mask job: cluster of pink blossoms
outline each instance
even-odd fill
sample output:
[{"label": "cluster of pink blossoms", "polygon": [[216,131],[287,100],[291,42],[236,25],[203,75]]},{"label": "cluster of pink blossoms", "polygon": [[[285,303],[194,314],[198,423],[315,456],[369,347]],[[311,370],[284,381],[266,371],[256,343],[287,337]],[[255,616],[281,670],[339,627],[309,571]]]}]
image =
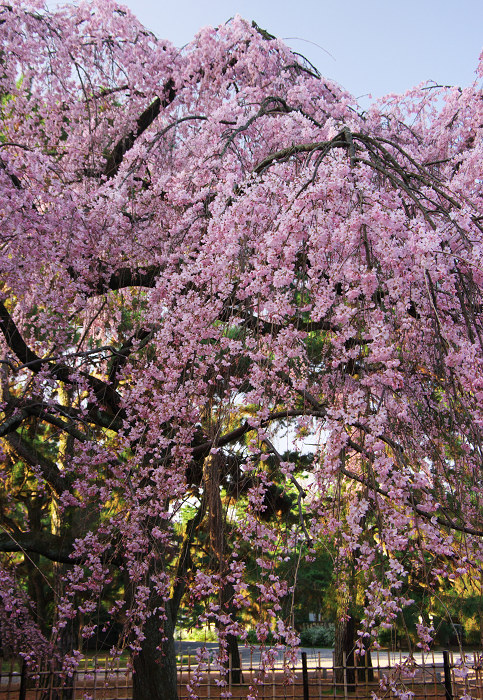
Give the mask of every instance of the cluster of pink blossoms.
[{"label": "cluster of pink blossoms", "polygon": [[[127,623],[130,646],[143,654],[153,624],[166,651],[182,599],[203,604],[225,640],[244,632],[237,617],[250,595],[248,571],[239,561],[250,550],[256,560],[260,640],[271,631],[277,641],[297,645],[297,636],[281,611],[296,582],[280,579],[280,563],[300,547],[312,554],[321,541],[334,549],[341,582],[349,561],[365,602],[361,649],[411,601],[404,591],[410,574],[437,588],[444,576],[473,577],[482,567],[483,322],[482,99],[477,83],[463,89],[415,89],[403,96],[386,98],[361,115],[352,97],[316,72],[279,41],[238,17],[218,29],[206,28],[182,51],[152,35],[126,10],[107,0],[45,11],[38,2],[0,5],[2,47],[0,144],[2,412],[1,432],[5,475],[20,459],[54,516],[33,533],[25,504],[14,513],[15,527],[2,523],[1,551],[39,554],[65,566],[57,626],[94,609],[90,603],[112,590],[125,599],[110,609]],[[285,519],[268,498],[278,488],[292,499],[292,516]],[[2,588],[0,614],[17,610],[13,585]],[[207,557],[197,554],[196,541],[204,530],[210,543]],[[23,559],[9,554],[3,563],[7,572]]]}]

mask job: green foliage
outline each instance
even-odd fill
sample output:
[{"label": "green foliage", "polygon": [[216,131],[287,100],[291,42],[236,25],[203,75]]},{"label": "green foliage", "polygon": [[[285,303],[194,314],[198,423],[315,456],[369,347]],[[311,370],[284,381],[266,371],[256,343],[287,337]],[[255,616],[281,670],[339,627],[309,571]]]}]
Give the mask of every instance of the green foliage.
[{"label": "green foliage", "polygon": [[[257,645],[260,643],[257,636],[256,630],[252,629],[247,632],[247,642],[250,644]],[[274,640],[272,632],[269,632],[265,640],[265,645],[272,645],[274,642]]]},{"label": "green foliage", "polygon": [[316,625],[303,629],[300,634],[301,646],[306,647],[318,647],[333,648],[335,641],[335,625],[332,623],[322,623],[324,624]]},{"label": "green foliage", "polygon": [[[309,620],[310,614],[316,614],[318,619],[329,619],[333,608],[333,595],[334,589],[332,580],[333,568],[332,560],[328,552],[321,547],[314,557],[307,558],[303,557],[299,559],[297,551],[281,568],[281,575],[296,584],[293,599],[293,611],[296,628],[299,628]],[[288,609],[284,611],[287,615],[292,611]],[[291,597],[286,603],[292,605]]]},{"label": "green foliage", "polygon": [[176,638],[181,639],[185,641],[202,642],[216,642],[218,641],[216,630],[206,627],[201,627],[199,628],[192,628],[187,630],[179,628],[176,633]]}]

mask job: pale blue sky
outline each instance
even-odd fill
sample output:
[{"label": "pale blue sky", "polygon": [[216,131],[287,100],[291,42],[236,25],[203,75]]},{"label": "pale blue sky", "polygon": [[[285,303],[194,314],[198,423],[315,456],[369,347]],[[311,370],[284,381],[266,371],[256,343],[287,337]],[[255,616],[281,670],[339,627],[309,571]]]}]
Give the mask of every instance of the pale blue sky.
[{"label": "pale blue sky", "polygon": [[238,13],[281,38],[300,37],[286,40],[292,48],[307,56],[325,76],[335,80],[357,97],[371,93],[375,98],[391,92],[402,92],[416,84],[429,79],[446,84],[467,85],[473,81],[479,54],[483,46],[483,0],[283,0],[209,0],[205,2],[194,0],[123,0],[144,24],[158,35],[180,46],[188,42],[202,26],[219,24]]}]

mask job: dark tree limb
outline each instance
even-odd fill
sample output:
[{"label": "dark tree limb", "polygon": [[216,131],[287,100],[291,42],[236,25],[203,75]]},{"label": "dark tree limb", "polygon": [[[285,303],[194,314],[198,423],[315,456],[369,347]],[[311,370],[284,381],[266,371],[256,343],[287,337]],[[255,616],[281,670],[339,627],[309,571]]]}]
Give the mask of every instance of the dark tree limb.
[{"label": "dark tree limb", "polygon": [[98,281],[96,286],[92,290],[92,295],[99,295],[104,294],[109,291],[114,291],[129,287],[140,287],[153,288],[161,271],[160,266],[152,265],[138,270],[133,270],[129,268],[121,268],[111,275],[106,281],[102,280]]},{"label": "dark tree limb", "polygon": [[0,438],[5,436],[11,433],[16,431],[21,425],[24,420],[31,414],[25,409],[23,409],[11,415],[0,425]]},{"label": "dark tree limb", "polygon": [[93,424],[98,427],[118,432],[122,426],[122,422],[120,418],[93,406],[86,415],[75,408],[62,406],[58,404],[46,404],[39,400],[34,400],[31,404],[23,405],[20,400],[10,399],[5,410],[15,410],[0,426],[0,438],[15,432],[29,416],[34,416],[58,428],[84,443],[88,436],[77,428],[76,424],[80,425]]},{"label": "dark tree limb", "polygon": [[38,452],[35,447],[17,433],[11,433],[6,439],[8,443],[18,458],[24,461],[31,467],[35,467],[39,469],[44,479],[55,492],[59,495],[68,488],[68,481],[53,461]]},{"label": "dark tree limb", "polygon": [[10,172],[3,160],[0,159],[0,168],[5,171],[5,172],[10,179],[12,183],[16,189],[20,190],[22,189],[22,185],[20,180],[16,174],[15,176],[15,173]]},{"label": "dark tree limb", "polygon": [[119,371],[126,362],[133,351],[135,342],[138,342],[137,350],[143,347],[151,340],[154,335],[154,330],[141,329],[134,334],[122,347],[115,351],[115,356],[110,367],[108,380],[110,385],[114,387],[117,385],[117,376]]},{"label": "dark tree limb", "polygon": [[0,534],[0,551],[5,552],[13,552],[34,553],[39,554],[53,561],[61,563],[71,564],[81,562],[80,558],[72,558],[73,546],[73,541],[64,536],[60,536],[45,532],[25,532],[12,534],[4,532]]},{"label": "dark tree limb", "polygon": [[[257,428],[245,421],[241,426],[221,436],[194,446],[191,452],[193,459],[199,459],[207,456],[213,447],[219,448],[237,442],[247,433]],[[322,418],[326,417],[326,412],[323,406],[313,399],[316,404],[316,410],[310,410],[305,407],[302,409],[289,409],[272,412],[268,417],[260,422],[262,427],[266,426],[274,420],[281,420],[291,417],[306,416],[308,415]],[[309,392],[297,392],[305,395]]]},{"label": "dark tree limb", "polygon": [[[6,307],[3,302],[0,302],[0,328],[10,349],[15,354],[22,364],[36,374],[46,367],[54,378],[65,383],[72,384],[72,368],[60,363],[53,362],[49,359],[42,359],[28,347]],[[88,383],[92,389],[99,403],[108,407],[111,412],[123,418],[125,413],[121,407],[121,399],[118,393],[109,385],[96,377],[84,372],[79,373]]]},{"label": "dark tree limb", "polygon": [[[3,302],[0,302],[0,328],[10,349],[15,354],[22,364],[28,365],[32,372],[39,372],[44,364],[49,362],[38,357],[28,346],[25,342],[10,314],[7,310]],[[63,379],[66,380],[68,376],[64,376]]]},{"label": "dark tree limb", "polygon": [[48,411],[43,407],[37,404],[28,407],[27,411],[29,415],[33,415],[58,428],[62,431],[65,432],[81,442],[86,442],[87,438],[86,434],[82,432],[76,427],[72,421],[69,422],[58,417]]},{"label": "dark tree limb", "polygon": [[181,601],[187,586],[186,577],[193,565],[191,554],[191,549],[195,535],[204,517],[206,509],[206,500],[203,498],[194,517],[187,522],[183,541],[181,547],[176,573],[175,583],[171,600],[173,619],[177,619],[178,612]]},{"label": "dark tree limb", "polygon": [[[0,535],[0,552],[22,552],[27,556],[32,553],[41,555],[55,562],[67,564],[85,564],[85,556],[74,556],[74,548],[76,540],[65,535],[56,535],[46,532],[21,532],[9,533],[4,530]],[[113,545],[100,556],[103,563],[118,567],[123,564],[122,554],[115,554]]]},{"label": "dark tree limb", "polygon": [[165,84],[164,89],[165,96],[162,100],[159,96],[147,107],[137,120],[136,125],[136,130],[121,138],[114,147],[108,157],[104,172],[108,179],[114,177],[117,173],[127,151],[131,149],[135,142],[154,121],[158,116],[162,108],[165,108],[171,104],[176,96],[176,92],[173,80],[170,77]]}]

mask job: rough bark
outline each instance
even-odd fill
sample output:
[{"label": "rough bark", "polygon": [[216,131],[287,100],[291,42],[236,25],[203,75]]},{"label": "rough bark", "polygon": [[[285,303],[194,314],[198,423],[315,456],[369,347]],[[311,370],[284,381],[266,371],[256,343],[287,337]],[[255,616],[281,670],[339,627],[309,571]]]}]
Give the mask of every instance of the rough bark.
[{"label": "rough bark", "polygon": [[[241,663],[241,656],[239,650],[238,639],[235,635],[227,634],[226,636],[227,648],[230,660],[231,669],[230,674],[231,678],[230,679],[232,684],[239,684],[243,682],[243,677]],[[236,610],[232,602],[235,591],[231,584],[227,584],[224,588],[222,593],[223,607],[234,621],[236,618]]]},{"label": "rough bark", "polygon": [[345,618],[339,620],[336,626],[334,660],[337,668],[336,673],[336,682],[342,684],[347,683],[347,692],[354,692],[356,689],[356,683],[374,682],[374,674],[370,650],[366,648],[364,656],[356,655],[355,651],[356,647],[356,634],[360,621],[354,614]]},{"label": "rough bark", "polygon": [[174,623],[171,611],[171,606],[169,602],[166,606],[166,618],[163,631],[160,631],[160,621],[155,617],[150,617],[143,629],[145,637],[142,643],[140,652],[136,655],[133,661],[134,670],[133,679],[133,700],[178,700],[177,683],[177,668],[174,638]]},{"label": "rough bark", "polygon": [[[203,479],[208,512],[208,523],[213,562],[212,563],[212,570],[218,569],[220,575],[224,573],[229,547],[224,526],[223,511],[220,493],[221,471],[224,464],[224,458],[219,455],[211,455],[205,458],[203,468]],[[242,682],[241,660],[238,644],[238,640],[235,635],[227,634],[225,635],[229,660],[226,669],[232,684],[238,684]],[[220,603],[223,611],[229,615],[232,620],[236,619],[236,610],[233,604],[234,590],[232,584],[226,583],[220,591]],[[219,626],[219,634],[223,635],[223,630]]]},{"label": "rough bark", "polygon": [[334,663],[336,667],[335,676],[337,684],[346,685],[348,692],[354,692],[356,688],[356,682],[372,682],[374,678],[370,650],[366,646],[364,658],[356,653],[357,630],[361,622],[358,614],[356,605],[357,585],[354,572],[353,560],[345,564],[345,571],[341,572],[345,579],[341,584],[337,593],[337,617],[335,631]]},{"label": "rough bark", "polygon": [[[346,613],[337,620],[335,635],[334,661],[336,666],[335,673],[336,682],[342,686],[346,683],[348,692],[355,692],[355,671],[354,667],[355,663],[354,659],[355,639],[355,621],[353,617]],[[348,603],[348,599],[343,601]]]},{"label": "rough bark", "polygon": [[354,575],[354,563],[352,558],[347,557],[339,559],[337,567],[338,573],[338,584],[336,598],[336,617],[334,651],[335,679],[338,687],[351,692],[355,690],[355,677],[354,660],[356,627],[354,615],[356,592],[356,585]]}]

